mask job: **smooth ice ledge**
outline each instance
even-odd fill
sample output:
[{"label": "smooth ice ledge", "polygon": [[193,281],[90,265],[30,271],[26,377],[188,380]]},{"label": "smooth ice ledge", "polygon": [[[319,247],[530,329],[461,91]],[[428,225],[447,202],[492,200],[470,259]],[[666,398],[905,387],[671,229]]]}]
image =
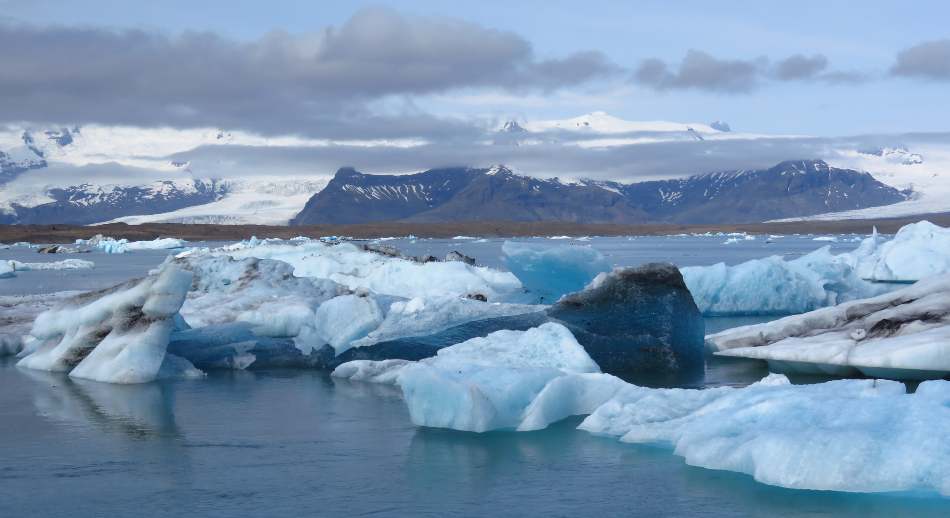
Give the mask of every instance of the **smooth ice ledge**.
[{"label": "smooth ice ledge", "polygon": [[898,379],[926,379],[941,378],[950,374],[950,274],[920,281],[913,285],[881,296],[847,303],[758,325],[740,327],[705,337],[707,346],[722,356],[741,357],[768,361],[772,369],[780,372],[825,374],[847,376],[859,374]]}]

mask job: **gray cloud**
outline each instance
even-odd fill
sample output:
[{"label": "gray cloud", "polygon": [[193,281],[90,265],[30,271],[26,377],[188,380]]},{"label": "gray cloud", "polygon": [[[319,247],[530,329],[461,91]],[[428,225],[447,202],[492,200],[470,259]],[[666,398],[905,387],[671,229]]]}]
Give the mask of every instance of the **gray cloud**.
[{"label": "gray cloud", "polygon": [[903,50],[897,54],[896,62],[891,69],[891,73],[896,76],[913,77],[942,81],[950,81],[950,39],[925,42]]},{"label": "gray cloud", "polygon": [[746,92],[755,89],[764,64],[762,60],[724,60],[716,58],[707,53],[697,50],[689,50],[677,69],[672,71],[668,65],[657,59],[646,59],[634,73],[634,80],[657,90],[686,89],[697,89],[717,92],[732,93]]},{"label": "gray cloud", "polygon": [[780,61],[775,65],[774,76],[780,80],[796,80],[811,79],[816,77],[828,67],[828,60],[825,56],[818,54],[811,56],[807,56],[800,54],[796,54]]},{"label": "gray cloud", "polygon": [[351,137],[420,136],[470,131],[465,124],[410,112],[379,116],[367,108],[368,103],[387,98],[444,92],[462,88],[500,88],[514,91],[533,90],[551,91],[615,74],[618,69],[599,52],[581,52],[559,59],[541,60],[535,57],[531,45],[520,36],[457,20],[403,16],[386,8],[359,11],[344,24],[304,36],[275,32],[252,42],[232,41],[210,33],[188,33],[172,36],[138,30],[123,31],[62,27],[44,28],[0,23],[0,48],[17,50],[0,54],[0,122],[75,123],[229,127],[272,133],[298,132],[315,136]]},{"label": "gray cloud", "polygon": [[818,81],[835,84],[855,84],[867,81],[869,76],[855,72],[828,70],[829,60],[822,54],[811,55],[795,54],[771,64],[766,57],[744,60],[734,60],[720,59],[700,50],[689,50],[677,69],[673,70],[669,65],[657,59],[648,59],[643,61],[633,75],[633,81],[657,90],[692,89],[720,93],[738,94],[751,92],[767,81]]}]

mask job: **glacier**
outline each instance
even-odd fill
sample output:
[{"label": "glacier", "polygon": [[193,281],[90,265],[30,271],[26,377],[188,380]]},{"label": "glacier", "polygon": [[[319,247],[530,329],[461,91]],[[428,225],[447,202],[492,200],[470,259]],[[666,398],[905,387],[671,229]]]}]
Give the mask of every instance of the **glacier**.
[{"label": "glacier", "polygon": [[765,323],[726,330],[706,337],[707,347],[721,356],[739,357],[766,360],[773,371],[848,376],[862,375],[899,379],[921,379],[942,378],[950,374],[950,273],[922,280],[914,284],[880,296],[845,303]]},{"label": "glacier", "polygon": [[899,288],[901,283],[907,283],[942,273],[950,273],[950,230],[922,221],[901,228],[892,240],[885,241],[875,232],[852,251],[834,255],[827,246],[798,258],[787,260],[777,255],[730,266],[723,263],[707,266],[683,267],[681,272],[698,306],[705,316],[766,315],[797,314],[849,301],[875,296]]},{"label": "glacier", "polygon": [[502,246],[506,266],[515,275],[525,288],[534,303],[553,303],[563,295],[581,290],[598,274],[610,270],[612,266],[599,251],[588,246],[537,246],[509,241],[505,241]]}]

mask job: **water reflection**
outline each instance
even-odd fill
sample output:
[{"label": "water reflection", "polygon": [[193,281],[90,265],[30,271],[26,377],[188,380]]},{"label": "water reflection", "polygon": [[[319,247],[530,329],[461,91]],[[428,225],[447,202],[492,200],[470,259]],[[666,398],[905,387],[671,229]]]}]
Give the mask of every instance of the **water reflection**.
[{"label": "water reflection", "polygon": [[105,431],[118,433],[136,439],[146,439],[154,437],[180,437],[173,410],[173,385],[167,382],[129,385],[120,385],[73,379],[61,373],[53,373],[24,369],[17,370],[33,382],[35,390],[31,391],[33,402],[39,415],[56,421],[82,424]]}]

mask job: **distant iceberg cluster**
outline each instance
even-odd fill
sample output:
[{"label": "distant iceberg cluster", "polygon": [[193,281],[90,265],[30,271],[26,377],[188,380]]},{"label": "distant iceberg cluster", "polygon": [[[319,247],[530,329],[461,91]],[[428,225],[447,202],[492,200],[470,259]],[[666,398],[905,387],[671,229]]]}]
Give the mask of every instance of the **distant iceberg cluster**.
[{"label": "distant iceberg cluster", "polygon": [[834,255],[827,246],[798,258],[787,260],[778,256],[756,259],[732,266],[720,263],[714,265],[682,268],[682,274],[693,296],[704,315],[715,316],[738,315],[772,315],[795,314],[854,300],[875,296],[900,287],[900,283],[908,283],[943,273],[950,273],[950,230],[923,221],[903,227],[890,241],[885,241],[875,232],[851,252]]}]

